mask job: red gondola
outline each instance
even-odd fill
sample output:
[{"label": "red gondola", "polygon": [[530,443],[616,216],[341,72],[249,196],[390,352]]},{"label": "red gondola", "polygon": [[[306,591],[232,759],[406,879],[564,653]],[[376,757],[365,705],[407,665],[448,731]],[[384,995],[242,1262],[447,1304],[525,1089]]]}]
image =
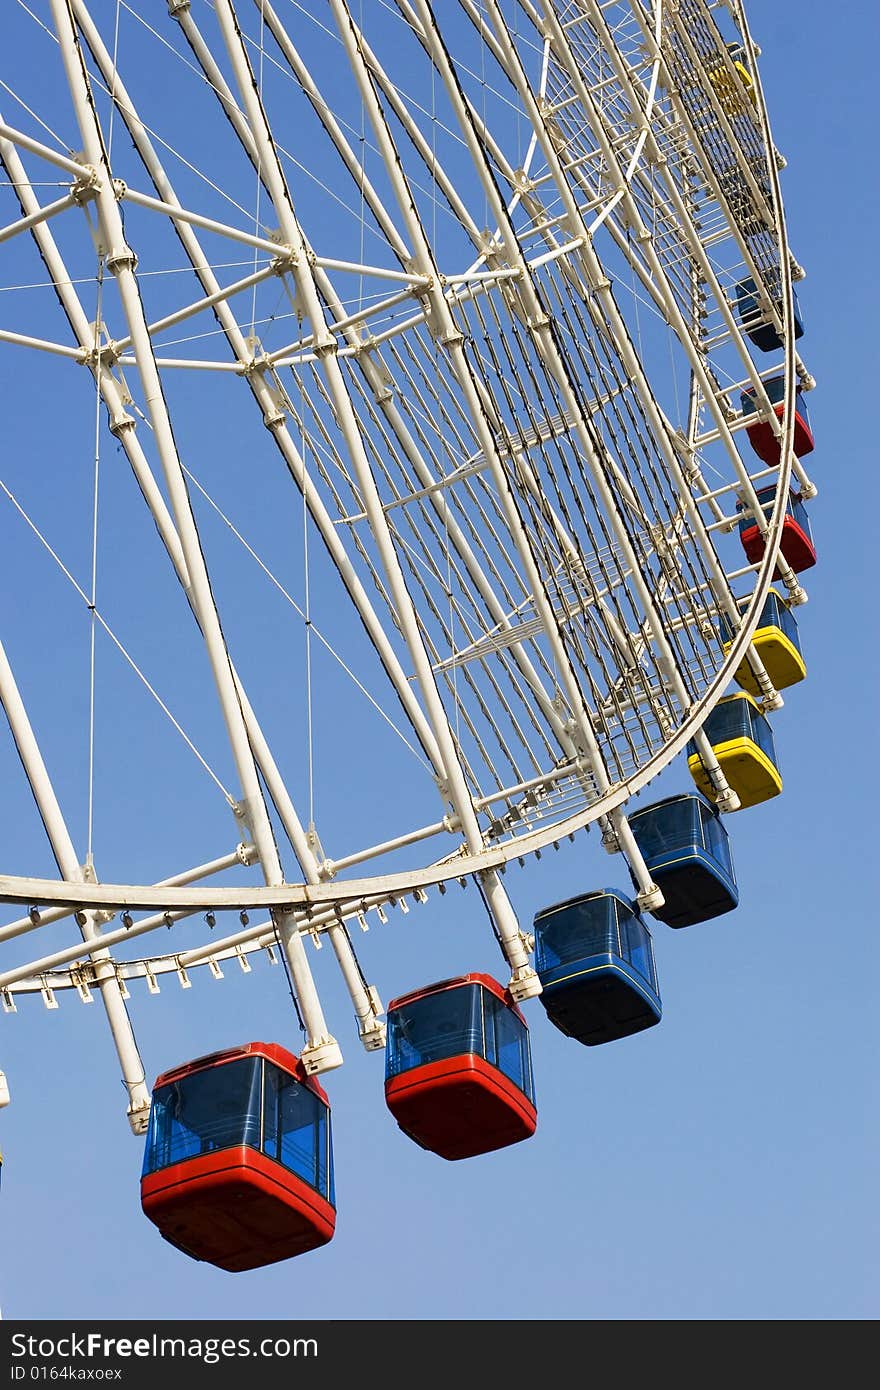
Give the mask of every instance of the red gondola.
[{"label": "red gondola", "polygon": [[[746,426],[747,437],[755,453],[768,465],[774,466],[780,463],[780,450],[779,441],[768,420],[760,420]],[[793,440],[793,452],[799,459],[814,451],[814,439],[805,402],[801,388],[797,386],[795,396],[795,416]],[[782,420],[784,412],[784,376],[778,375],[763,382],[777,419]],[[744,414],[753,415],[756,409],[753,387],[741,392],[741,404]]]},{"label": "red gondola", "polygon": [[414,1142],[446,1159],[457,1160],[505,1147],[530,1137],[536,1129],[537,1114],[535,1105],[528,1029],[521,1012],[507,990],[488,975],[475,973],[433,984],[392,1001],[388,1007],[385,1094],[387,1106],[401,1128]]},{"label": "red gondola", "polygon": [[[790,492],[783,521],[780,549],[781,554],[793,571],[800,572],[816,564],[816,552],[812,538],[809,520],[800,494]],[[743,515],[739,523],[740,540],[750,564],[759,564],[765,549],[765,542],[753,515]],[[769,519],[775,503],[776,487],[772,485],[757,491],[756,495],[765,516]],[[745,512],[741,502],[736,505],[739,512]],[[781,578],[778,569],[774,569],[774,578]]]},{"label": "red gondola", "polygon": [[329,1103],[323,1090],[295,1056],[277,1044],[256,1042],[203,1057],[160,1075],[154,1088],[141,1182],[142,1209],[166,1240],[193,1258],[235,1272],[274,1263],[317,1248],[333,1238],[336,1218]]}]

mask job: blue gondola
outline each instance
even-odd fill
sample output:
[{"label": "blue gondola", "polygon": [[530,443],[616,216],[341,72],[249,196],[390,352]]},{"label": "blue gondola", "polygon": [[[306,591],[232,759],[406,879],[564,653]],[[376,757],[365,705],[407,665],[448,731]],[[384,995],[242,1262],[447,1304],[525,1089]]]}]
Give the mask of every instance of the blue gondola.
[{"label": "blue gondola", "polygon": [[629,824],[653,880],[662,890],[666,902],[651,914],[671,927],[680,928],[720,916],[734,909],[739,900],[728,834],[715,807],[694,793],[676,794],[628,815]]},{"label": "blue gondola", "polygon": [[[760,306],[759,297],[755,282],[752,278],[748,277],[736,285],[737,312],[747,336],[754,345],[764,352],[768,352],[783,348],[783,343],[773,324],[764,322],[764,315]],[[804,331],[797,295],[793,290],[794,330],[795,339],[801,338]],[[781,313],[781,300],[775,300],[775,308]]]},{"label": "blue gondola", "polygon": [[659,1023],[662,1013],[650,931],[633,902],[619,891],[605,889],[576,897],[538,911],[534,920],[536,967],[543,989],[540,999],[549,1018],[563,1033],[588,1046],[606,1043],[638,1032]]}]

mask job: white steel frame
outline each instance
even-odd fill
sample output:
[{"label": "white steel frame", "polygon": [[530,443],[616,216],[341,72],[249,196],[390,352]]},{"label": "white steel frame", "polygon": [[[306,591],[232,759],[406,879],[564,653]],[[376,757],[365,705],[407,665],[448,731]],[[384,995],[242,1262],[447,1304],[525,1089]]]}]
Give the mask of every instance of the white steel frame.
[{"label": "white steel frame", "polygon": [[[16,994],[99,991],[119,1058],[134,1132],[143,1132],[150,1100],[126,1008],[127,982],[175,972],[185,986],[187,969],[282,951],[305,1033],[304,1064],[317,1073],[341,1064],[341,1047],[328,1029],[306,954],[306,937],[329,939],[350,995],[363,1046],[384,1046],[381,998],[362,973],[347,927],[474,876],[521,1000],[541,991],[504,877],[506,866],[597,823],[608,851],[624,854],[645,911],[663,904],[627,823],[626,805],[693,740],[725,813],[739,806],[701,725],[746,658],[768,711],[783,705],[751,640],[776,567],[794,605],[807,594],[778,551],[789,482],[809,499],[817,490],[793,452],[795,387],[815,384],[795,348],[791,281],[801,273],[789,250],[775,153],[752,40],[740,0],[728,4],[754,78],[755,105],[729,106],[740,80],[720,39],[707,59],[697,43],[719,32],[708,1],[460,0],[455,18],[424,0],[398,0],[400,30],[429,71],[492,225],[485,231],[417,110],[343,0],[326,4],[382,177],[369,172],[293,34],[267,0],[216,0],[213,48],[186,0],[169,0],[169,12],[261,186],[263,234],[183,205],[85,0],[47,0],[82,150],[75,158],[0,120],[0,156],[21,209],[0,231],[0,246],[31,237],[72,331],[72,344],[0,326],[0,350],[37,351],[89,371],[205,642],[238,780],[235,850],[155,884],[101,883],[77,855],[4,649],[0,646],[0,697],[59,869],[58,879],[0,875],[0,900],[28,910],[0,929],[0,946],[73,915],[83,940],[0,970],[0,1001],[14,1011]],[[227,649],[162,383],[174,371],[225,373],[242,381],[336,569],[441,796],[437,820],[328,858],[313,824],[302,819]],[[320,255],[303,227],[249,48],[252,13],[306,100],[384,242],[385,263]],[[173,227],[199,291],[151,321],[121,213],[126,204]],[[691,377],[686,431],[670,421],[636,345],[610,264],[625,262]],[[778,422],[730,293],[737,274],[764,284],[752,226],[772,240],[780,301],[760,291],[766,318],[781,336],[787,407]],[[122,316],[118,337],[89,321],[52,228],[84,213],[93,221],[100,260],[116,284]],[[402,539],[413,517],[443,537],[470,643],[445,655],[446,626]],[[531,136],[523,167],[514,169],[503,134],[467,93],[467,66],[452,42],[463,22]],[[250,909],[261,921],[184,951],[129,959],[128,942],[197,915]],[[231,301],[270,283],[284,288],[297,309],[298,336],[270,351],[243,328]],[[138,189],[111,168],[95,94],[103,82],[152,187]],[[456,267],[427,229],[418,200],[425,179],[453,216],[475,259]],[[769,470],[744,453],[739,390],[747,385],[780,443],[780,465]],[[154,340],[210,311],[228,357],[169,356]],[[760,565],[731,564],[723,548],[737,500],[755,516],[766,543]],[[263,256],[264,264],[224,286],[216,276],[199,233]],[[541,764],[505,750],[490,699],[503,699],[496,668],[516,691],[508,715],[524,750],[539,740],[555,755]],[[24,159],[45,161],[71,181],[64,194],[42,205]],[[340,278],[375,280],[377,296],[355,310],[344,301]],[[399,849],[444,845],[413,869],[382,866]],[[302,878],[288,880],[271,817],[287,836]],[[516,395],[488,370],[504,339]],[[724,615],[735,634],[725,654],[710,646],[712,622]],[[701,459],[713,447],[727,460],[723,484],[710,483]],[[204,882],[252,865],[263,880],[246,886]],[[585,341],[573,352],[551,310],[556,302]],[[668,486],[668,511],[650,501],[645,465]],[[585,508],[592,508],[608,542],[588,553]],[[580,471],[554,501],[546,484],[556,466]],[[778,485],[772,517],[762,515],[755,490],[771,477]],[[493,766],[493,738],[517,774],[505,781]],[[311,384],[299,407],[280,373]],[[134,406],[122,374],[135,369],[143,407]],[[158,477],[141,442],[140,416],[148,423]],[[674,85],[682,61],[694,88],[686,100]],[[625,770],[613,741],[625,735],[633,752]],[[508,20],[513,8],[531,35],[529,47]],[[475,753],[496,779],[477,777]],[[724,101],[712,81],[724,69]]]}]

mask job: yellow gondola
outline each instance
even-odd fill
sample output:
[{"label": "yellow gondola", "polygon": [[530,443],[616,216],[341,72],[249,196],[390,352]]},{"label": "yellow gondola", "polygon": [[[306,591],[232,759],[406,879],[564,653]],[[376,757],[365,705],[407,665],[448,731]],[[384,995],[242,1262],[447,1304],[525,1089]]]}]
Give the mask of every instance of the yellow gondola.
[{"label": "yellow gondola", "polygon": [[[725,65],[709,72],[709,79],[717,94],[723,110],[730,116],[743,109],[742,93]],[[753,107],[758,105],[752,76],[742,60],[745,52],[740,44],[727,44],[727,50],[734,70],[739,78],[746,96]]]},{"label": "yellow gondola", "polygon": [[[777,690],[782,690],[803,680],[806,675],[806,667],[801,651],[796,621],[787,602],[776,590],[771,588],[768,592],[752,641],[772,683]],[[735,681],[754,697],[759,698],[761,692],[747,659],[744,659],[735,672]],[[724,650],[728,649],[733,640],[725,623]],[[744,609],[750,601],[746,598],[739,602]]]},{"label": "yellow gondola", "polygon": [[[703,727],[729,785],[737,794],[743,809],[778,795],[782,789],[782,779],[777,767],[774,742],[770,724],[750,694],[742,692],[723,697],[710,713]],[[711,801],[715,801],[716,793],[692,739],[687,746],[688,768],[698,789]]]}]

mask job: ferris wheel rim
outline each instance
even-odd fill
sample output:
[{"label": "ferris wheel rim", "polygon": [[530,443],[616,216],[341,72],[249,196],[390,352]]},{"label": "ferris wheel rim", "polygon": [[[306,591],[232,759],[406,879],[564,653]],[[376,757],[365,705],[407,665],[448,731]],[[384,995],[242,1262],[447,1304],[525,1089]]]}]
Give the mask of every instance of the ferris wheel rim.
[{"label": "ferris wheel rim", "polygon": [[[783,285],[786,393],[776,497],[763,559],[757,569],[747,612],[716,673],[670,738],[626,780],[616,783],[579,812],[499,843],[410,870],[353,879],[331,879],[317,883],[285,883],[275,886],[243,886],[232,889],[158,888],[154,885],[97,884],[13,876],[0,877],[0,900],[32,907],[57,906],[96,910],[151,909],[174,911],[263,907],[308,912],[319,905],[336,905],[382,894],[397,895],[497,869],[584,829],[643,790],[672,761],[702,725],[708,712],[722,695],[746,653],[773,576],[779,554],[784,506],[791,478],[794,425],[794,341],[791,268],[778,174],[763,91],[755,74],[776,218],[775,223]],[[662,4],[653,5],[658,25],[661,21]]]}]

